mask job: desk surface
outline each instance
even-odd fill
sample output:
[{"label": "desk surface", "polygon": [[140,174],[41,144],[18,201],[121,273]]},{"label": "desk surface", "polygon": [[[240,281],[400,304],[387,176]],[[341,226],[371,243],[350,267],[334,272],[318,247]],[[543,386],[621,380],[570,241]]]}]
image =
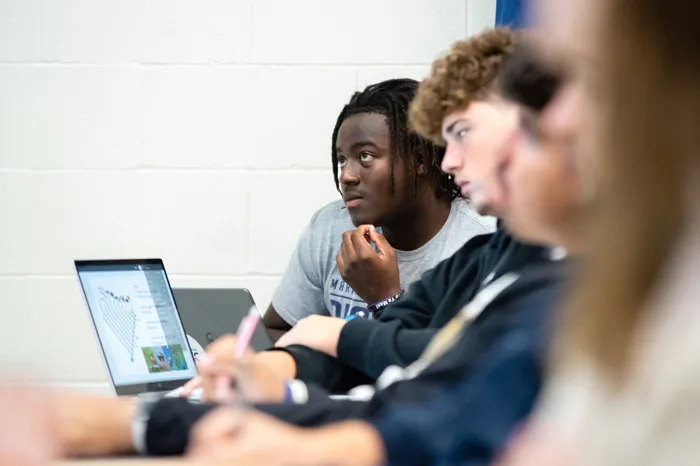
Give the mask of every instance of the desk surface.
[{"label": "desk surface", "polygon": [[97,460],[93,459],[79,460],[62,461],[57,464],[57,466],[177,466],[183,464],[182,460],[175,459],[165,460],[153,459],[136,458],[132,459],[103,459]]}]

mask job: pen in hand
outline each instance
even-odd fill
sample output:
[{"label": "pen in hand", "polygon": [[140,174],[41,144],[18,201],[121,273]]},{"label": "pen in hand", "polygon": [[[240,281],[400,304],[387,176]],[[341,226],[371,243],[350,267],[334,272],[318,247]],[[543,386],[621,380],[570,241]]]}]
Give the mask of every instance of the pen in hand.
[{"label": "pen in hand", "polygon": [[[254,305],[250,307],[249,312],[242,320],[237,331],[237,338],[235,350],[236,361],[239,362],[244,356],[248,348],[256,327],[260,319],[260,315]],[[230,377],[224,376],[220,376],[217,381],[217,400],[222,403],[229,403],[232,397]],[[237,398],[241,400],[241,395],[239,392]],[[240,375],[237,370],[236,377],[238,378]]]}]

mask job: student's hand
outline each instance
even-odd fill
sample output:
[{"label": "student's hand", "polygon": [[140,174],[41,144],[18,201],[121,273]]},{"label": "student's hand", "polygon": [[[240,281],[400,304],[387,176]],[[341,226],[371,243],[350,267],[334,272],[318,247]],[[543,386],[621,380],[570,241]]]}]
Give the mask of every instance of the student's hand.
[{"label": "student's hand", "polygon": [[[251,364],[265,366],[265,368],[260,368],[259,371],[273,372],[276,376],[276,380],[283,381],[295,378],[296,374],[296,365],[292,356],[284,351],[266,351],[254,355]],[[190,396],[194,390],[204,387],[204,379],[200,372],[199,376],[191,380],[184,386],[179,396],[185,398]],[[231,345],[232,342],[227,342],[223,341],[220,343]],[[206,375],[212,376],[209,373],[210,369],[206,369]],[[235,363],[230,370],[236,370]],[[210,360],[206,356],[201,360]]]},{"label": "student's hand", "polygon": [[378,432],[368,423],[361,421],[345,421],[314,429],[296,427],[255,411],[245,411],[222,408],[207,415],[193,429],[187,454],[190,463],[205,466],[237,464],[274,466],[279,465],[377,465],[386,463],[386,458],[383,441]]},{"label": "student's hand", "polygon": [[[249,350],[241,360],[237,359],[235,354],[237,339],[235,335],[227,335],[219,338],[208,347],[205,358],[200,361],[199,370],[199,376],[186,384],[181,396],[189,396],[194,389],[199,387],[203,389],[201,400],[205,402],[216,402],[225,403],[231,401],[235,397],[230,385],[235,381],[240,393],[249,402],[273,402],[283,400],[285,378],[267,364],[264,359]],[[292,358],[286,354],[282,357]]]},{"label": "student's hand", "polygon": [[191,433],[187,456],[197,464],[227,464],[266,465],[289,464],[290,460],[302,461],[305,446],[310,447],[308,435],[303,429],[289,425],[263,414],[253,411],[242,411],[229,408],[221,408],[210,413],[195,425]]},{"label": "student's hand", "polygon": [[56,434],[52,416],[52,404],[48,394],[36,389],[25,387],[1,387],[0,392],[0,455],[0,465],[25,466],[52,466],[59,455],[59,440]]},{"label": "student's hand", "polygon": [[527,426],[515,436],[500,459],[493,466],[557,466],[562,465],[575,466],[583,464],[578,456],[574,452],[574,447],[561,436],[553,431],[548,431],[541,427],[532,425]]},{"label": "student's hand", "polygon": [[63,453],[68,456],[104,456],[133,453],[132,424],[136,407],[136,400],[126,398],[89,396],[75,393],[57,393],[53,395],[54,405],[54,420],[56,431]]},{"label": "student's hand", "polygon": [[299,320],[295,326],[278,340],[275,346],[280,347],[284,347],[292,345],[303,345],[337,358],[337,347],[340,334],[346,322],[344,319],[326,316],[313,315]]},{"label": "student's hand", "polygon": [[[389,244],[384,236],[377,232],[374,226],[368,225],[361,225],[356,229],[344,233],[340,252],[336,258],[337,267],[341,276],[366,303],[373,304],[401,292],[398,264],[396,252]],[[377,252],[373,250],[370,242],[375,244]]]}]

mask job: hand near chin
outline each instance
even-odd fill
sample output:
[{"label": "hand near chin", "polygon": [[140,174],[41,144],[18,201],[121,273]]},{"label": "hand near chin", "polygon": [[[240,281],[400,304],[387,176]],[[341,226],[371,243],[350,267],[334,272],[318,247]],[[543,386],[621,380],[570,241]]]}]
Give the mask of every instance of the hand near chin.
[{"label": "hand near chin", "polygon": [[[387,298],[400,292],[401,288],[400,284],[398,264],[396,253],[384,236],[377,232],[374,226],[368,225],[361,225],[356,229],[344,233],[340,252],[336,258],[336,264],[341,276],[366,303],[371,304]],[[376,246],[376,252],[372,247],[372,243]]]}]

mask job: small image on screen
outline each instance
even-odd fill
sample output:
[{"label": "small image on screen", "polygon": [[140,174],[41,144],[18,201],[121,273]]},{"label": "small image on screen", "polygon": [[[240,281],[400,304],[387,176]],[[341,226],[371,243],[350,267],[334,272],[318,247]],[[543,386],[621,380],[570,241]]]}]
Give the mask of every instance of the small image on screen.
[{"label": "small image on screen", "polygon": [[196,376],[196,366],[187,345],[185,333],[179,318],[164,269],[159,265],[87,265],[79,268],[78,273],[107,363],[115,385],[120,386],[191,378]]},{"label": "small image on screen", "polygon": [[147,347],[141,349],[150,373],[158,372],[177,371],[187,370],[188,367],[181,345],[169,345],[171,346]]}]

